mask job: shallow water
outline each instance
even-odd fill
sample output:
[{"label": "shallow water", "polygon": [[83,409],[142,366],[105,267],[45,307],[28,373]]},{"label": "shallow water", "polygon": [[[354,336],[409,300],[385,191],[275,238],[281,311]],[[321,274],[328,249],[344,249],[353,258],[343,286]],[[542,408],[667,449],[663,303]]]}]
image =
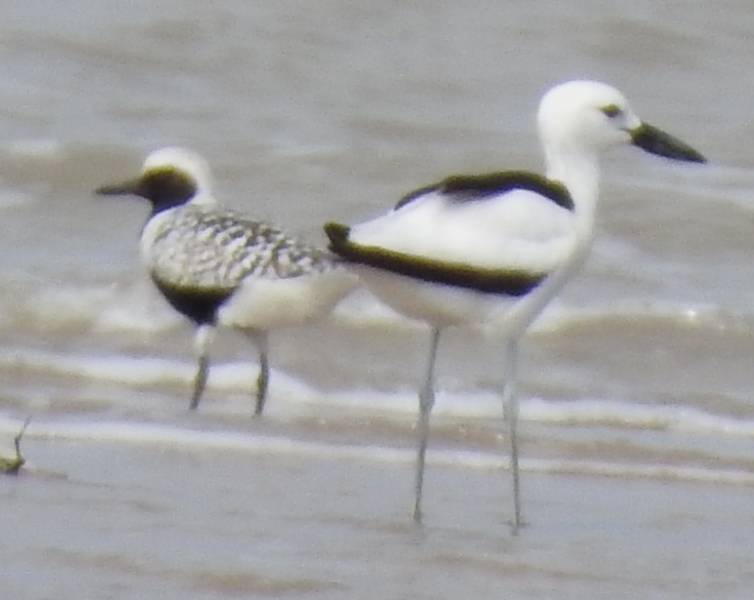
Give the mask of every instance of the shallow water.
[{"label": "shallow water", "polygon": [[[754,345],[752,107],[749,61],[754,12],[747,2],[589,2],[558,3],[344,2],[216,2],[138,1],[117,5],[78,0],[62,13],[57,3],[6,1],[0,26],[0,286],[1,452],[11,454],[13,436],[28,414],[34,416],[22,446],[29,463],[19,478],[1,478],[0,581],[14,598],[148,597],[468,598],[668,598],[748,597],[753,564],[754,410],[751,350]],[[214,366],[206,396],[195,415],[187,412],[193,357],[191,328],[165,306],[140,269],[136,242],[148,208],[136,201],[97,199],[94,187],[136,172],[146,152],[162,145],[184,144],[201,151],[215,168],[217,195],[227,204],[318,241],[323,220],[355,221],[380,213],[406,192],[453,172],[542,167],[533,119],[539,96],[552,83],[572,77],[602,78],[626,91],[640,116],[691,143],[711,159],[703,168],[672,164],[626,148],[605,157],[598,237],[586,268],[542,315],[522,346],[521,421],[525,529],[514,538],[507,524],[512,509],[498,398],[501,347],[494,331],[455,331],[443,339],[426,487],[426,525],[419,531],[410,524],[415,389],[427,342],[427,331],[380,306],[364,292],[352,295],[327,322],[273,335],[271,396],[264,421],[250,420],[255,354],[242,335],[222,331],[213,349]]]}]

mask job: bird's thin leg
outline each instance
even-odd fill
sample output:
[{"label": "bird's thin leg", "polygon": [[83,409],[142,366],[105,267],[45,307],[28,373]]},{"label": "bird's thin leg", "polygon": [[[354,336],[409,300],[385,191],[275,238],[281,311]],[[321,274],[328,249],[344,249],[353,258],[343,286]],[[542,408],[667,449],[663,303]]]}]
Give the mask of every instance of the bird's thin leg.
[{"label": "bird's thin leg", "polygon": [[268,332],[259,330],[254,330],[247,332],[249,336],[259,352],[259,365],[260,369],[257,381],[257,389],[254,416],[259,417],[263,414],[269,383],[269,358],[268,360],[269,345]]},{"label": "bird's thin leg", "polygon": [[518,356],[518,339],[507,342],[505,351],[504,380],[502,398],[504,419],[507,420],[510,445],[510,466],[513,484],[514,517],[513,534],[517,533],[522,524],[518,454],[517,427],[519,407],[516,393]]},{"label": "bird's thin leg", "polygon": [[198,366],[194,381],[194,387],[190,405],[190,409],[196,409],[201,399],[209,374],[209,352],[214,332],[214,326],[207,324],[201,324],[197,330],[195,340],[195,346],[198,357]]},{"label": "bird's thin leg", "polygon": [[440,334],[440,328],[432,328],[427,367],[424,380],[419,392],[419,415],[417,424],[418,444],[415,477],[415,500],[413,512],[413,521],[420,524],[422,519],[421,502],[424,475],[426,450],[428,439],[430,415],[435,401],[434,386],[434,371]]}]

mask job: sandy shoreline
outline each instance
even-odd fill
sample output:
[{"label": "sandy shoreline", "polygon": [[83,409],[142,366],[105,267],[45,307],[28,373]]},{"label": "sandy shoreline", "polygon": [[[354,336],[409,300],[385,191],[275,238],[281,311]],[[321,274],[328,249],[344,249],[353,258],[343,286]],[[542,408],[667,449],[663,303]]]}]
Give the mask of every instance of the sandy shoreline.
[{"label": "sandy shoreline", "polygon": [[426,598],[491,597],[504,592],[512,597],[603,598],[747,598],[754,562],[754,505],[749,487],[660,480],[525,473],[524,504],[527,527],[515,538],[505,521],[510,502],[507,478],[482,470],[435,465],[428,471],[425,526],[415,529],[409,517],[411,466],[404,461],[384,462],[300,454],[197,447],[36,438],[25,440],[30,467],[17,478],[0,478],[4,509],[0,523],[5,588],[20,598],[43,598],[52,588],[60,590],[55,598],[104,597],[116,586],[123,591],[117,597],[146,597],[159,591],[163,598],[221,598],[231,590],[248,598],[292,595],[308,598]]}]

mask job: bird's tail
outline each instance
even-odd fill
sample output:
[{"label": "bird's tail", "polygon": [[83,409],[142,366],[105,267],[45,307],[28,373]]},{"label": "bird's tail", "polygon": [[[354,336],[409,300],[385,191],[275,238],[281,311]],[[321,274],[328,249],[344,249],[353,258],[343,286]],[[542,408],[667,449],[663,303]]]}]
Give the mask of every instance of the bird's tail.
[{"label": "bird's tail", "polygon": [[330,245],[329,246],[332,251],[337,252],[348,244],[348,240],[350,233],[350,227],[345,225],[333,222],[327,222],[324,226],[324,230],[330,241]]}]

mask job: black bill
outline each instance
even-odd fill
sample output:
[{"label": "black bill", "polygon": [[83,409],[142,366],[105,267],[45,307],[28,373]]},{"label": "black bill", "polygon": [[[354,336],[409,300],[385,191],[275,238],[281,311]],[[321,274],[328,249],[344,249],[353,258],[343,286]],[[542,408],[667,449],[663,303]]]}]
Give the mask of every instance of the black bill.
[{"label": "black bill", "polygon": [[650,153],[676,160],[692,162],[706,163],[706,158],[697,151],[684,142],[649,124],[643,123],[638,127],[630,132],[633,145],[637,146]]},{"label": "black bill", "polygon": [[114,184],[101,186],[95,190],[95,194],[100,195],[105,195],[109,196],[116,195],[139,195],[141,182],[139,178],[130,180]]}]

